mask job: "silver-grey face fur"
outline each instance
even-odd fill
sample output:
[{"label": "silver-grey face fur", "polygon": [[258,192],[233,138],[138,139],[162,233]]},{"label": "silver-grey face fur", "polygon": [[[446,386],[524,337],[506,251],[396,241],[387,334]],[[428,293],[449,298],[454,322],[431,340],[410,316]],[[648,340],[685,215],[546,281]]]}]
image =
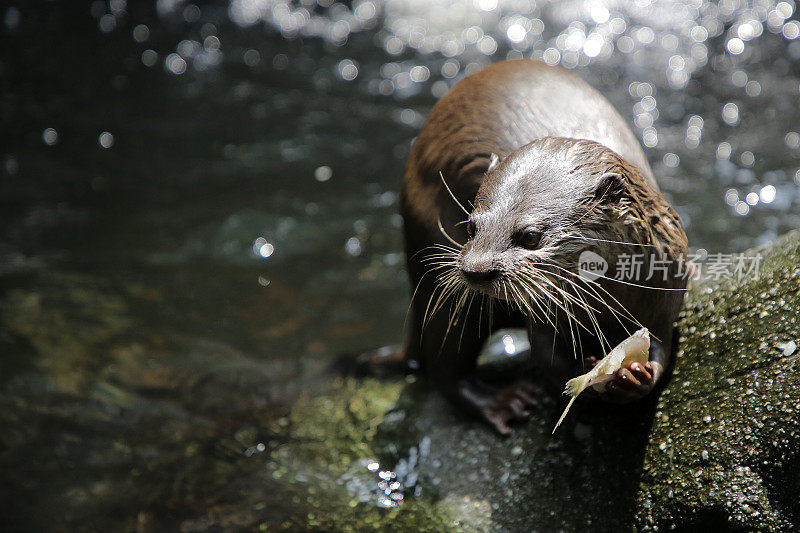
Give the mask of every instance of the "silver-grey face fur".
[{"label": "silver-grey face fur", "polygon": [[[498,271],[498,279],[490,283],[471,283],[472,287],[493,296],[505,298],[496,281],[517,271],[529,262],[554,262],[568,269],[585,242],[564,242],[573,233],[570,229],[579,217],[580,208],[592,200],[599,185],[609,179],[609,174],[597,173],[597,166],[581,165],[580,150],[587,143],[562,139],[541,139],[533,142],[519,149],[489,171],[478,192],[475,208],[470,217],[473,234],[459,254],[459,268],[468,273],[475,272]],[[519,245],[519,237],[530,231],[541,234],[541,239],[534,249]],[[591,222],[589,230],[597,223],[596,215]]]}]

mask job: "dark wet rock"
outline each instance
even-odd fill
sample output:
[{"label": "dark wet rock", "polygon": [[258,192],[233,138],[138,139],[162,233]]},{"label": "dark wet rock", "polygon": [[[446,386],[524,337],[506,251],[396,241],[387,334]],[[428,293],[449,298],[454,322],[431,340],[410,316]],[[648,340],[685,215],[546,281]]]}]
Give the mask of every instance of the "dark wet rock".
[{"label": "dark wet rock", "polygon": [[691,290],[678,326],[682,338],[674,374],[661,396],[630,406],[615,406],[581,397],[555,436],[549,434],[566,400],[542,395],[538,416],[503,440],[485,426],[459,416],[439,395],[413,376],[380,379],[337,377],[324,362],[307,356],[266,361],[215,339],[142,321],[149,291],[135,286],[119,286],[83,276],[51,273],[2,295],[3,376],[0,380],[0,497],[6,510],[0,523],[6,529],[67,531],[76,529],[202,531],[225,530],[411,531],[694,530],[698,528],[783,531],[800,521],[797,501],[800,425],[798,366],[800,275],[800,233],[789,234],[767,251],[758,280],[738,285],[728,281],[697,285]]},{"label": "dark wet rock", "polygon": [[792,232],[767,249],[758,250],[765,254],[757,280],[739,284],[727,281],[696,286],[689,294],[678,324],[681,335],[679,358],[670,384],[660,398],[645,456],[636,521],[641,530],[689,529],[722,527],[745,531],[781,531],[800,525],[800,484],[797,472],[800,465],[800,377],[797,344],[800,340],[800,233]]},{"label": "dark wet rock", "polygon": [[[405,524],[421,519],[423,509],[444,521],[443,526],[499,531],[576,529],[613,530],[786,530],[799,522],[797,469],[800,465],[800,398],[797,368],[798,317],[800,289],[800,233],[792,233],[765,251],[758,280],[706,282],[692,288],[679,322],[680,350],[672,379],[657,401],[626,407],[607,406],[588,400],[581,402],[555,437],[549,433],[564,402],[543,398],[540,417],[517,429],[510,438],[503,441],[483,426],[459,418],[439,396],[418,385],[402,385],[397,401],[393,400],[399,382],[346,381],[331,398],[313,401],[353,405],[383,398],[387,407],[374,434],[374,424],[348,426],[354,418],[292,416],[298,430],[310,422],[319,441],[332,434],[324,425],[335,424],[338,446],[358,452],[348,460],[362,469],[352,474],[368,487],[365,462],[375,460],[380,471],[394,473],[399,482],[389,495],[400,493],[406,503],[384,519],[405,517]],[[337,529],[342,517],[350,515],[341,510],[328,517],[325,527]],[[371,498],[362,497],[362,505],[379,504],[384,495],[378,490]],[[368,439],[368,448],[358,448],[359,439]],[[293,443],[289,442],[283,453],[290,457]],[[281,468],[296,472],[286,460]],[[381,481],[375,476],[370,484],[374,487]]]}]

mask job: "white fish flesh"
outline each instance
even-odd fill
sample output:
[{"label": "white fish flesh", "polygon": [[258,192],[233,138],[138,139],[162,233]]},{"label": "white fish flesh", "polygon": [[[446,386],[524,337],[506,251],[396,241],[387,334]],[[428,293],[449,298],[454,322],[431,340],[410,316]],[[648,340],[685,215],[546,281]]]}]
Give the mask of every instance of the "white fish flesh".
[{"label": "white fish flesh", "polygon": [[569,380],[566,384],[564,394],[572,397],[553,430],[553,434],[561,423],[578,395],[590,386],[599,391],[605,390],[607,383],[612,379],[615,372],[624,366],[637,362],[644,364],[649,360],[650,336],[647,328],[642,328],[624,340],[618,345],[605,357],[596,364],[593,369],[586,373]]}]

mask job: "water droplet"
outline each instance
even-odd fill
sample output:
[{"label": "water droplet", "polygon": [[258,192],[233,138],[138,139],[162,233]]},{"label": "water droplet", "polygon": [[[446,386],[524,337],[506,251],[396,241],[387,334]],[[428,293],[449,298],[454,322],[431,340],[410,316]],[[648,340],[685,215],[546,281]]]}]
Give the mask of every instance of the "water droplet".
[{"label": "water droplet", "polygon": [[664,155],[663,160],[664,165],[670,168],[675,168],[679,165],[680,161],[679,156],[673,153],[669,152]]},{"label": "water droplet", "polygon": [[352,256],[359,256],[362,252],[362,248],[360,240],[356,237],[350,237],[345,243],[345,249],[348,254]]},{"label": "water droplet", "polygon": [[790,131],[785,135],[784,139],[786,146],[792,149],[800,148],[800,134],[794,131]]},{"label": "water droplet", "polygon": [[479,51],[484,54],[488,56],[494,54],[497,50],[497,44],[495,40],[490,36],[484,36],[478,41],[476,45]]},{"label": "water droplet", "polygon": [[314,176],[317,181],[321,182],[325,182],[331,179],[332,175],[332,169],[328,166],[321,166],[316,168],[314,172]]},{"label": "water droplet", "polygon": [[415,66],[410,69],[409,75],[412,81],[416,83],[420,83],[428,80],[430,76],[430,70],[425,66]]},{"label": "water droplet", "polygon": [[158,53],[151,49],[148,49],[144,51],[143,50],[141,58],[143,64],[148,67],[152,67],[157,63],[158,59]]},{"label": "water droplet", "polygon": [[352,60],[348,59],[344,59],[338,63],[337,67],[339,75],[343,80],[347,81],[351,81],[355,79],[358,75],[359,71],[357,66]]},{"label": "water droplet", "polygon": [[745,47],[744,43],[741,38],[736,37],[731,39],[727,42],[726,47],[729,52],[734,55],[739,55],[743,53]]},{"label": "water droplet", "polygon": [[602,24],[608,21],[610,16],[609,10],[605,6],[598,4],[594,4],[590,9],[590,15],[593,20],[598,24]]},{"label": "water droplet", "polygon": [[114,143],[114,136],[110,132],[104,131],[99,135],[98,140],[99,145],[104,149],[108,149],[112,147]]},{"label": "water droplet", "polygon": [[271,243],[267,242],[260,247],[258,252],[261,257],[266,259],[273,255],[275,248]]},{"label": "water droplet", "polygon": [[247,66],[252,67],[256,66],[260,61],[261,57],[258,51],[253,49],[247,49],[243,54],[243,61]]},{"label": "water droplet", "polygon": [[141,43],[149,39],[150,31],[147,25],[143,24],[138,24],[140,25],[135,26],[132,33],[133,37],[135,41]]},{"label": "water droplet", "polygon": [[722,116],[723,120],[726,124],[730,125],[734,125],[738,124],[739,120],[739,111],[738,106],[734,103],[730,102],[723,105]]},{"label": "water droplet", "polygon": [[760,190],[759,195],[762,202],[766,204],[773,202],[776,196],[776,188],[772,185],[766,185]]},{"label": "water droplet", "polygon": [[100,19],[98,23],[99,29],[104,33],[108,33],[112,31],[116,28],[117,23],[116,18],[113,14],[104,14]]},{"label": "water droplet", "polygon": [[735,212],[739,215],[744,216],[748,214],[750,209],[749,205],[746,202],[742,201],[737,201],[734,207]]},{"label": "water droplet", "polygon": [[165,60],[165,67],[167,70],[169,72],[176,75],[181,75],[186,71],[187,67],[187,63],[181,56],[176,53],[170,53]]},{"label": "water droplet", "polygon": [[506,34],[509,40],[514,43],[518,43],[522,42],[525,38],[527,33],[525,27],[518,23],[516,23],[509,26],[507,30]]},{"label": "water droplet", "polygon": [[46,145],[51,146],[55,145],[58,141],[58,135],[57,131],[53,128],[47,128],[43,131],[42,138]]},{"label": "water droplet", "polygon": [[748,81],[748,77],[747,73],[741,70],[735,70],[731,75],[731,81],[735,86],[740,87],[744,87]]},{"label": "water droplet", "polygon": [[784,24],[781,31],[785,38],[790,39],[797,39],[800,35],[800,24],[796,21],[791,21]]},{"label": "water droplet", "polygon": [[759,96],[761,94],[762,90],[761,84],[756,81],[752,80],[748,81],[745,87],[745,91],[748,96],[753,97]]}]

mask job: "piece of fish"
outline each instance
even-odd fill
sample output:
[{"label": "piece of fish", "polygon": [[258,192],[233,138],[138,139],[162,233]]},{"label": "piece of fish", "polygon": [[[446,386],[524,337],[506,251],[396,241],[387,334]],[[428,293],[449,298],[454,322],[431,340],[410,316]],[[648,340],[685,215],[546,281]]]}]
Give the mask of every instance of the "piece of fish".
[{"label": "piece of fish", "polygon": [[605,357],[596,364],[593,369],[586,373],[569,380],[566,384],[564,394],[572,397],[554,428],[553,433],[559,427],[578,395],[590,386],[599,391],[605,390],[608,381],[610,381],[617,370],[634,362],[644,364],[649,360],[650,337],[648,328],[642,328],[621,342]]}]

